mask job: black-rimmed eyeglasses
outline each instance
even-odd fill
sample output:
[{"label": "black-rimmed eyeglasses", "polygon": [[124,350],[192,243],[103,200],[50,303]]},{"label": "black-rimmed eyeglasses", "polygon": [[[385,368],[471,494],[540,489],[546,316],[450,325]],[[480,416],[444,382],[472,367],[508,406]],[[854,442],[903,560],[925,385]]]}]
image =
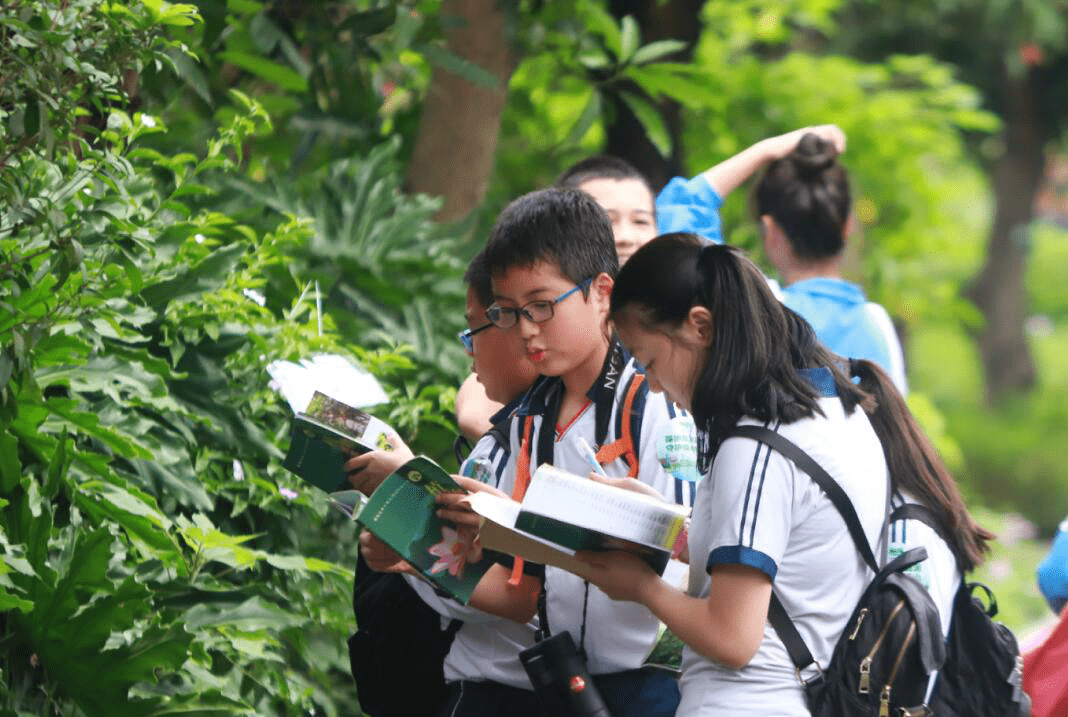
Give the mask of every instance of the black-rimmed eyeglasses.
[{"label": "black-rimmed eyeglasses", "polygon": [[473,342],[472,337],[477,334],[493,326],[493,323],[489,323],[474,329],[465,329],[458,333],[458,337],[464,348],[469,353],[473,353]]},{"label": "black-rimmed eyeglasses", "polygon": [[554,299],[532,301],[521,307],[502,307],[496,304],[491,305],[486,312],[487,319],[494,325],[503,329],[511,328],[517,324],[521,315],[534,323],[543,323],[554,317],[554,306],[559,303],[575,292],[585,288],[591,283],[592,277],[584,280],[574,287],[566,291]]}]

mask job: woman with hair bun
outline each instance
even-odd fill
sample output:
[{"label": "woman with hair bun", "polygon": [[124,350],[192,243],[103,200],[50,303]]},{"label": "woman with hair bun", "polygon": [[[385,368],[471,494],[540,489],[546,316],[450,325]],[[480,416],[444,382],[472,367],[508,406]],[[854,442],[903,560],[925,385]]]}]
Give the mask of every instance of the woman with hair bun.
[{"label": "woman with hair bun", "polygon": [[846,281],[841,273],[846,238],[852,227],[850,186],[847,171],[838,160],[838,151],[835,146],[815,134],[805,134],[789,155],[768,165],[753,192],[753,211],[760,226],[765,254],[778,271],[783,281],[783,302],[811,323],[819,337],[831,350],[843,356],[871,360],[887,371],[902,394],[907,392],[903,352],[895,329],[884,307],[867,300],[861,287]]}]

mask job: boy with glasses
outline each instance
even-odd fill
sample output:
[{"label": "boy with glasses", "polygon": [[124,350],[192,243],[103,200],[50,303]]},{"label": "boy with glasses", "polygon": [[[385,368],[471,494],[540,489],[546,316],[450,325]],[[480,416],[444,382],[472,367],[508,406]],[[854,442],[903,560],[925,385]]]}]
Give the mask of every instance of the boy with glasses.
[{"label": "boy with glasses", "polygon": [[[454,634],[438,677],[447,683],[442,703],[429,706],[435,685],[430,684],[410,695],[397,694],[381,706],[381,715],[500,715],[508,717],[538,717],[541,709],[525,675],[510,681],[511,671],[498,669],[498,663],[508,663],[534,642],[534,627],[466,607],[436,592],[427,582],[407,574],[402,577],[425,605],[439,615],[441,626]],[[477,441],[463,465],[482,464],[481,477],[496,487],[507,461],[509,446],[503,426],[519,399],[538,374],[526,359],[520,342],[508,332],[501,331],[486,319],[486,311],[493,300],[490,278],[485,266],[484,254],[480,252],[471,262],[464,276],[468,286],[465,314],[468,326],[458,337],[473,360],[472,375],[490,397],[506,406],[490,420],[503,428],[489,431]],[[351,484],[368,495],[412,454],[398,438],[392,451],[377,451],[350,459],[346,464]],[[375,610],[402,610],[400,596],[392,593],[393,605],[372,605]],[[357,571],[357,580],[398,579],[401,577],[369,574],[363,565],[363,576]],[[401,651],[413,646],[388,645]],[[366,613],[363,618],[373,620],[376,613]],[[379,706],[366,703],[365,709]]]},{"label": "boy with glasses", "polygon": [[[541,374],[507,422],[509,455],[499,486],[520,500],[532,473],[544,462],[583,476],[590,471],[582,443],[592,444],[608,476],[634,476],[670,500],[689,503],[692,492],[659,464],[657,444],[671,428],[674,407],[660,397],[647,398],[647,390],[637,391],[630,412],[623,407],[632,382],[645,389],[639,369],[615,338],[607,322],[608,303],[617,263],[612,231],[604,211],[587,195],[576,190],[550,189],[526,195],[510,204],[498,219],[486,249],[486,261],[492,277],[494,299],[486,318],[521,342],[526,356]],[[613,715],[672,715],[679,697],[673,675],[641,667],[657,638],[659,622],[646,608],[613,601],[582,578],[550,566],[497,566],[482,580],[470,604],[524,623],[534,616],[539,589],[544,588],[545,612],[552,634],[568,631],[586,658],[590,673]],[[510,682],[527,679],[517,654],[499,667]],[[453,496],[442,496],[443,512],[463,523],[464,506]],[[611,451],[624,425],[632,434],[632,446]]]}]

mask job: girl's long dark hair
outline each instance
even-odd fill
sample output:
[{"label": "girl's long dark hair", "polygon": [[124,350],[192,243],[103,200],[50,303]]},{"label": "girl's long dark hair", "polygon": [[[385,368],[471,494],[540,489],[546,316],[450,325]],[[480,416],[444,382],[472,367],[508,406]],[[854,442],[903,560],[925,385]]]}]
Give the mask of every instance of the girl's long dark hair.
[{"label": "girl's long dark hair", "polygon": [[[822,367],[830,370],[847,415],[859,405],[868,413],[884,447],[893,487],[904,490],[933,510],[963,571],[978,565],[991,535],[976,525],[967,513],[955,483],[885,373],[869,362],[849,363],[824,347],[809,324],[774,297],[761,271],[738,250],[728,246],[707,244],[693,234],[666,234],[641,247],[620,270],[611,295],[611,318],[618,324],[633,322],[650,331],[670,331],[682,325],[693,306],[704,306],[711,314],[711,342],[707,360],[695,383],[690,409],[702,436],[698,458],[703,470],[708,469],[723,438],[744,415],[768,423],[789,423],[819,414],[820,391],[801,374],[800,369]],[[854,365],[862,382],[858,387],[848,375]]]},{"label": "girl's long dark hair", "polygon": [[847,412],[851,412],[866,396],[840,370],[840,361],[819,342],[809,324],[774,297],[762,272],[738,250],[724,245],[711,245],[691,234],[665,234],[639,249],[622,268],[612,291],[611,316],[618,323],[635,320],[650,330],[679,327],[695,304],[706,307],[712,314],[711,352],[696,382],[691,408],[696,423],[708,439],[698,458],[707,468],[722,438],[744,414],[768,422],[791,422],[820,413],[818,402],[821,393],[799,373],[800,368],[822,366],[831,369]]},{"label": "girl's long dark hair", "polygon": [[860,380],[861,389],[874,397],[878,408],[868,416],[882,444],[893,486],[928,507],[940,528],[939,532],[949,545],[962,572],[968,572],[982,563],[990,548],[988,543],[995,536],[977,524],[966,509],[957,484],[941,459],[936,449],[915,418],[890,378],[878,365],[866,360],[850,360],[850,373]]}]

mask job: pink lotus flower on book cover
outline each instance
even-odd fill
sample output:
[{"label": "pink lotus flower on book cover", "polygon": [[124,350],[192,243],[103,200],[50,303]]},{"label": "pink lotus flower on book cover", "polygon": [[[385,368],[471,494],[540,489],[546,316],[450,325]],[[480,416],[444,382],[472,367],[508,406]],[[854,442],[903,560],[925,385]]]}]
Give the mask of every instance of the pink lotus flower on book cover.
[{"label": "pink lotus flower on book cover", "polygon": [[458,578],[462,577],[464,568],[468,560],[468,555],[470,547],[467,543],[455,530],[443,525],[441,527],[442,541],[433,545],[428,549],[428,553],[439,558],[430,568],[429,573],[436,574],[446,571],[451,575]]}]

